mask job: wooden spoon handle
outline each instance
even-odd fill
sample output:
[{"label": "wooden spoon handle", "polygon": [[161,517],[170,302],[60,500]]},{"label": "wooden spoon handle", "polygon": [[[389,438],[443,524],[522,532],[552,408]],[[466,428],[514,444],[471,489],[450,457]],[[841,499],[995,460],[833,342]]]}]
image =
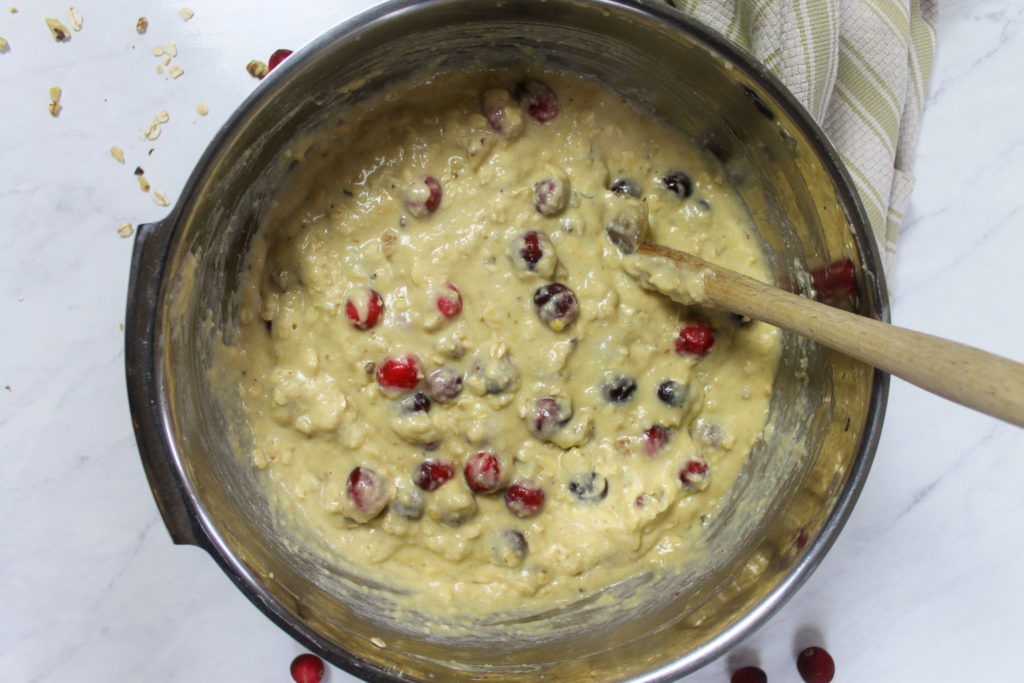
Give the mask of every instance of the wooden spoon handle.
[{"label": "wooden spoon handle", "polygon": [[777,288],[688,254],[645,242],[638,252],[669,258],[700,278],[703,284],[703,303],[711,307],[734,312],[792,331],[892,374],[940,396],[1024,428],[1024,365],[966,345],[898,327],[831,307]]}]

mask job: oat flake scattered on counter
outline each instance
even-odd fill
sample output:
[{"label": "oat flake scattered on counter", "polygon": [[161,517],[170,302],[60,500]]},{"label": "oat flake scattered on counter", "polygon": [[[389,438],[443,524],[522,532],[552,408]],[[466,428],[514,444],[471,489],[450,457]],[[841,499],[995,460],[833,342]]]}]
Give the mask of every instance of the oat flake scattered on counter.
[{"label": "oat flake scattered on counter", "polygon": [[60,42],[68,42],[71,38],[71,34],[68,28],[60,21],[54,18],[45,18],[45,22],[51,33],[55,41]]},{"label": "oat flake scattered on counter", "polygon": [[164,207],[169,206],[169,202],[165,195],[160,191],[154,189],[153,195],[153,199],[155,203],[159,205]]},{"label": "oat flake scattered on counter", "polygon": [[268,68],[267,64],[259,60],[253,59],[246,66],[246,71],[252,76],[258,79],[264,78],[268,72]]},{"label": "oat flake scattered on counter", "polygon": [[129,221],[120,225],[117,229],[117,233],[120,237],[124,238],[128,238],[133,234],[134,230],[133,226]]},{"label": "oat flake scattered on counter", "polygon": [[201,116],[205,116],[209,113],[209,109],[207,105],[203,102],[199,102],[196,106],[197,113]]},{"label": "oat flake scattered on counter", "polygon": [[193,18],[195,13],[191,8],[184,7],[180,9],[179,8],[178,13],[182,20],[186,22]]},{"label": "oat flake scattered on counter", "polygon": [[125,163],[125,158],[123,150],[117,145],[111,147],[110,154],[111,152],[112,157],[120,163],[123,164]]},{"label": "oat flake scattered on counter", "polygon": [[[645,289],[622,270],[622,256],[606,234],[648,228],[653,240],[706,257],[763,281],[770,276],[752,225],[719,163],[703,148],[594,83],[554,74],[491,73],[441,76],[383,102],[367,116],[350,111],[328,134],[299,142],[283,156],[299,161],[253,240],[240,290],[238,328],[213,380],[242,405],[249,465],[261,470],[278,527],[307,549],[327,547],[331,562],[410,595],[396,599],[427,614],[537,611],[585,597],[638,572],[671,570],[702,556],[705,525],[715,517],[763,429],[779,354],[779,330],[755,321],[743,324],[722,313],[683,307]],[[687,344],[686,330],[704,330],[700,345]]]},{"label": "oat flake scattered on counter", "polygon": [[83,28],[83,17],[81,12],[75,7],[70,7],[68,11],[72,29],[77,32]]}]

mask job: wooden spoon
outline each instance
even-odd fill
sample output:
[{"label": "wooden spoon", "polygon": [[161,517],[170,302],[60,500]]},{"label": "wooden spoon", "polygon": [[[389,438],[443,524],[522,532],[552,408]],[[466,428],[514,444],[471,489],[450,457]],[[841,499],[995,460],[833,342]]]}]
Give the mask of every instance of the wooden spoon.
[{"label": "wooden spoon", "polygon": [[[686,253],[649,242],[638,242],[634,256],[627,256],[624,264],[628,272],[642,280],[646,286],[659,291],[684,304],[699,304],[747,316],[799,334],[894,375],[938,395],[1024,428],[1024,365],[969,346],[888,324],[841,310],[777,288]],[[666,278],[665,266],[675,270]]]}]

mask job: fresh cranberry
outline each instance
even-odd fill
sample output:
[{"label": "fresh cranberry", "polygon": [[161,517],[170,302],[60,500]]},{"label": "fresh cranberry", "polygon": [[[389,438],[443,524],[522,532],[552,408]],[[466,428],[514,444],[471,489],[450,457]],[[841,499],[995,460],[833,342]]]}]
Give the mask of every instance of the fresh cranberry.
[{"label": "fresh cranberry", "polygon": [[545,496],[543,490],[531,481],[522,481],[514,483],[507,488],[504,495],[504,499],[506,506],[513,515],[520,518],[528,518],[537,515],[544,506]]},{"label": "fresh cranberry", "polygon": [[565,399],[548,396],[537,399],[528,423],[533,433],[540,438],[550,440],[563,428],[567,425],[573,414],[571,403]]},{"label": "fresh cranberry", "polygon": [[701,356],[706,355],[715,343],[714,331],[710,324],[704,321],[695,321],[681,329],[675,342],[675,349],[678,354],[687,354]]},{"label": "fresh cranberry", "polygon": [[290,666],[290,672],[293,679],[296,683],[320,683],[325,673],[325,667],[323,661],[318,657],[310,653],[306,653],[298,656],[293,660]]},{"label": "fresh cranberry", "polygon": [[528,552],[528,544],[522,532],[515,529],[506,529],[493,535],[490,542],[492,559],[496,564],[513,568],[518,567]]},{"label": "fresh cranberry", "polygon": [[447,283],[436,300],[436,306],[441,315],[449,319],[454,317],[461,312],[463,304],[461,293],[457,286],[451,283]]},{"label": "fresh cranberry", "polygon": [[682,484],[689,488],[699,488],[707,478],[709,469],[708,463],[702,459],[692,459],[686,462],[679,473],[679,477]]},{"label": "fresh cranberry", "polygon": [[346,491],[349,499],[366,520],[371,519],[381,512],[388,503],[387,489],[381,476],[372,469],[365,467],[356,467],[351,472],[348,478]]},{"label": "fresh cranberry", "polygon": [[405,398],[399,404],[400,411],[408,414],[422,412],[429,412],[431,405],[430,399],[425,392],[419,391]]},{"label": "fresh cranberry", "polygon": [[541,180],[534,185],[533,198],[535,208],[542,215],[548,217],[556,215],[564,209],[567,203],[569,194],[567,184],[557,178],[550,177]]},{"label": "fresh cranberry", "polygon": [[461,393],[463,385],[463,377],[456,369],[449,367],[442,367],[430,374],[427,379],[427,390],[433,399],[441,403],[447,403],[453,400]]},{"label": "fresh cranberry", "polygon": [[268,61],[268,72],[271,71],[279,65],[282,61],[293,53],[293,50],[283,49],[279,49],[273,52]]},{"label": "fresh cranberry", "polygon": [[362,288],[348,297],[345,306],[346,316],[357,330],[368,330],[374,327],[379,322],[384,306],[383,298],[376,290],[369,288]]},{"label": "fresh cranberry", "polygon": [[579,310],[576,295],[571,289],[562,283],[555,282],[540,286],[534,293],[533,301],[540,319],[554,331],[561,331],[573,323],[578,316]]},{"label": "fresh cranberry", "polygon": [[521,132],[523,124],[523,113],[521,108],[513,102],[510,95],[507,91],[499,89],[487,90],[483,95],[482,112],[492,130],[504,137],[511,138],[516,136]]},{"label": "fresh cranberry", "polygon": [[858,294],[856,267],[851,259],[846,258],[813,270],[810,273],[812,283],[819,299],[826,301],[832,301],[845,298],[855,299]]},{"label": "fresh cranberry", "polygon": [[452,464],[443,461],[432,459],[428,459],[421,462],[417,468],[415,473],[414,480],[417,486],[422,489],[428,491],[434,491],[447,482],[454,476],[454,468]]},{"label": "fresh cranberry", "polygon": [[413,353],[404,356],[387,358],[377,367],[376,376],[378,384],[383,388],[394,391],[399,390],[412,390],[418,385],[422,377],[418,359]]},{"label": "fresh cranberry", "polygon": [[669,442],[671,435],[671,430],[663,425],[659,424],[654,424],[643,432],[641,436],[647,454],[652,456],[657,454]]},{"label": "fresh cranberry", "polygon": [[528,231],[522,237],[524,245],[519,251],[519,255],[532,271],[535,269],[537,264],[543,256],[543,250],[541,246],[541,239],[539,235],[536,231]]},{"label": "fresh cranberry", "polygon": [[591,503],[595,503],[602,500],[607,496],[608,490],[608,483],[607,478],[595,472],[591,472],[574,476],[568,483],[568,490],[573,496],[582,502]]},{"label": "fresh cranberry", "polygon": [[420,181],[407,188],[404,197],[405,206],[414,216],[423,217],[436,211],[440,204],[442,197],[442,189],[439,183],[433,176],[425,175]]},{"label": "fresh cranberry", "polygon": [[692,194],[693,188],[692,181],[687,174],[679,171],[674,171],[665,175],[662,179],[662,183],[664,187],[684,200]]},{"label": "fresh cranberry", "polygon": [[798,672],[806,683],[828,683],[833,680],[835,671],[834,660],[828,652],[820,647],[813,646],[805,649],[799,653],[796,664]]},{"label": "fresh cranberry", "polygon": [[619,375],[608,378],[602,383],[601,390],[603,398],[608,402],[617,404],[626,402],[630,400],[635,392],[637,387],[636,381],[630,377]]},{"label": "fresh cranberry", "polygon": [[688,386],[669,379],[661,382],[657,388],[657,396],[661,402],[670,407],[681,407],[685,404],[688,394]]},{"label": "fresh cranberry", "polygon": [[558,98],[548,85],[538,80],[528,80],[518,85],[516,93],[521,104],[531,118],[539,123],[547,123],[556,117],[559,112],[559,105]]},{"label": "fresh cranberry", "polygon": [[547,279],[552,277],[557,266],[558,260],[554,245],[549,237],[541,232],[531,230],[520,234],[510,241],[508,249],[509,258],[515,268],[535,273],[543,278]]},{"label": "fresh cranberry", "polygon": [[613,181],[609,186],[609,190],[617,194],[622,194],[632,196],[638,198],[641,196],[639,187],[634,181],[624,178],[620,178]]},{"label": "fresh cranberry", "polygon": [[464,476],[467,484],[471,490],[477,493],[486,494],[492,493],[501,488],[503,477],[501,461],[494,453],[482,451],[471,455],[464,466]]},{"label": "fresh cranberry", "polygon": [[735,671],[730,678],[730,683],[767,683],[767,675],[763,670],[755,666],[747,666]]}]

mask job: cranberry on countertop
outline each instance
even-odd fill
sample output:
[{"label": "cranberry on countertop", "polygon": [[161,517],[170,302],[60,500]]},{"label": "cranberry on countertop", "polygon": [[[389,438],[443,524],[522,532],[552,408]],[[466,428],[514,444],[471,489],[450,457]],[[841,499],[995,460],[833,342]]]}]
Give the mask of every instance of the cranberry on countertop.
[{"label": "cranberry on countertop", "polygon": [[325,673],[325,667],[323,661],[318,657],[310,653],[306,653],[298,656],[293,660],[290,666],[290,672],[293,679],[296,683],[320,683]]},{"label": "cranberry on countertop", "polygon": [[821,647],[812,646],[805,649],[799,653],[796,662],[797,669],[803,680],[807,683],[829,683],[834,679],[835,667],[834,661],[829,653]]},{"label": "cranberry on countertop", "polygon": [[278,49],[272,53],[268,61],[268,72],[271,71],[279,65],[285,59],[293,53],[293,50],[283,49]]},{"label": "cranberry on countertop", "polygon": [[746,666],[735,671],[730,678],[730,683],[767,683],[767,675],[763,670],[755,666]]}]

